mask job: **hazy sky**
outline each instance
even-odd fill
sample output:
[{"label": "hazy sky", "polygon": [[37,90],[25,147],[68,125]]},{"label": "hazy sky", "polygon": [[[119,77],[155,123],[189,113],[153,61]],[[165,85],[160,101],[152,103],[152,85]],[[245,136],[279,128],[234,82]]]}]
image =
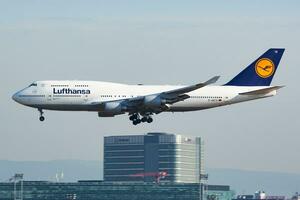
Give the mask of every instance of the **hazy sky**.
[{"label": "hazy sky", "polygon": [[[173,0],[155,1],[137,1],[122,0],[118,1],[36,0],[18,1],[9,0],[0,2],[0,84],[1,106],[0,159],[17,160],[39,160],[76,159],[97,160],[102,159],[102,139],[104,135],[117,134],[137,134],[156,131],[184,134],[204,137],[205,143],[206,167],[233,168],[300,173],[299,143],[300,139],[300,108],[299,104],[300,44],[300,1],[255,0],[251,1],[232,0],[226,1],[177,1]],[[223,84],[229,80],[270,47],[284,47],[286,50],[272,85],[287,85],[275,97],[226,107],[196,112],[171,114],[164,113],[154,117],[154,123],[132,126],[126,115],[113,118],[98,118],[97,113],[87,112],[67,112],[45,111],[46,121],[41,123],[38,119],[39,115],[37,110],[20,105],[11,100],[11,95],[36,80],[59,79],[100,80],[134,84],[138,83],[151,84],[191,84],[204,81],[216,75],[222,75],[218,84]]]}]

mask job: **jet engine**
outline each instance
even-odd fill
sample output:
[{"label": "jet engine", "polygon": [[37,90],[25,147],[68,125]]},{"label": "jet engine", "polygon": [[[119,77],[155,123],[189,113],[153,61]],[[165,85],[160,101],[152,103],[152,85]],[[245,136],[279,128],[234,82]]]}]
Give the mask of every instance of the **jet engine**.
[{"label": "jet engine", "polygon": [[124,114],[126,110],[126,107],[122,106],[120,102],[108,102],[106,103],[105,103],[103,111],[98,112],[98,116],[101,117],[112,117],[116,115]]},{"label": "jet engine", "polygon": [[161,98],[160,96],[156,95],[148,95],[150,96],[146,96],[144,99],[144,105],[151,108],[155,108],[160,107],[166,104],[167,103],[169,103],[166,100]]}]

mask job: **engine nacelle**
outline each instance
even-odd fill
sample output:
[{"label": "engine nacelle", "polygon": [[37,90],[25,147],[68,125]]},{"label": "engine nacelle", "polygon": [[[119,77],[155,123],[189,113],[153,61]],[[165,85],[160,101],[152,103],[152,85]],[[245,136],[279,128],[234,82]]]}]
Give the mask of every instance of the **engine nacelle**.
[{"label": "engine nacelle", "polygon": [[145,106],[153,108],[158,107],[159,107],[166,104],[167,103],[166,100],[163,99],[157,95],[149,95],[151,96],[147,96],[144,98],[144,102]]},{"label": "engine nacelle", "polygon": [[112,117],[116,115],[123,114],[124,114],[126,110],[127,109],[120,104],[122,103],[116,102],[107,102],[109,103],[105,103],[104,110],[99,112],[98,111],[98,116],[101,117]]}]

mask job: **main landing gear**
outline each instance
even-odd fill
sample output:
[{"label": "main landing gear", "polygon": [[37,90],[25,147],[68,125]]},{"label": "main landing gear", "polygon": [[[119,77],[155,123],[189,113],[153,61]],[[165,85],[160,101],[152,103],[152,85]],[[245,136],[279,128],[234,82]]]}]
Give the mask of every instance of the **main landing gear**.
[{"label": "main landing gear", "polygon": [[39,113],[40,111],[40,115],[39,119],[40,121],[44,121],[45,119],[44,115],[43,117],[44,111],[43,113],[42,109],[38,109]]},{"label": "main landing gear", "polygon": [[144,122],[150,123],[153,122],[153,118],[148,114],[149,115],[140,115],[139,113],[135,113],[131,115],[130,114],[129,120],[131,120],[133,125],[136,125],[141,123],[141,122],[145,123]]}]

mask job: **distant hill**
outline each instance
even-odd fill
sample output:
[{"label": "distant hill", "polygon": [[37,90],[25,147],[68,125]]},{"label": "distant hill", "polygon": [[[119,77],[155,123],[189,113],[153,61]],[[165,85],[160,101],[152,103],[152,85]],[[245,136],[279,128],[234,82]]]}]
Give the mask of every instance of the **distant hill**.
[{"label": "distant hill", "polygon": [[[98,180],[103,178],[103,171],[102,162],[98,161],[67,160],[41,161],[12,161],[0,160],[0,181],[7,181],[14,173],[24,173],[24,178],[27,180],[44,180],[55,181],[55,174],[63,172],[64,178],[60,181],[69,182],[74,182],[78,180]],[[258,190],[263,190],[267,192],[267,194],[274,195],[286,195],[290,196],[297,191],[300,192],[300,174],[296,174],[272,172],[252,171],[233,169],[207,169],[209,176],[208,184],[219,184],[230,185],[232,189],[236,191],[236,194],[252,194]]]}]

